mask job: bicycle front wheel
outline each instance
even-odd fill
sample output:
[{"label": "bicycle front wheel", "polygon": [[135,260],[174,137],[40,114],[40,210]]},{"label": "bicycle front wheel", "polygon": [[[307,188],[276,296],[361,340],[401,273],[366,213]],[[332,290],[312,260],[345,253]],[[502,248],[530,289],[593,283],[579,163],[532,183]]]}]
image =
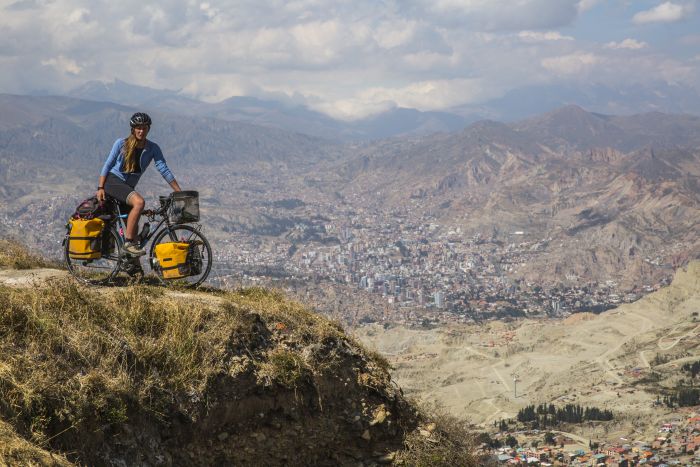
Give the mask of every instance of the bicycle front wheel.
[{"label": "bicycle front wheel", "polygon": [[64,261],[69,272],[78,280],[85,283],[95,285],[102,285],[111,281],[118,274],[120,267],[120,259],[122,243],[122,239],[113,227],[109,227],[102,233],[100,250],[101,254],[100,258],[90,259],[80,259],[72,258],[69,252],[69,238],[67,233],[64,242]]},{"label": "bicycle front wheel", "polygon": [[[149,263],[154,271],[156,276],[163,284],[170,285],[180,285],[193,288],[198,286],[205,281],[210,272],[212,263],[212,251],[209,243],[205,236],[198,230],[189,225],[181,224],[164,228],[155,237],[151,245],[149,252]],[[167,279],[163,277],[163,272],[159,266],[159,262],[155,254],[156,245],[169,242],[181,242],[190,244],[190,250],[188,256],[188,264],[190,268],[190,275],[174,279]]]}]

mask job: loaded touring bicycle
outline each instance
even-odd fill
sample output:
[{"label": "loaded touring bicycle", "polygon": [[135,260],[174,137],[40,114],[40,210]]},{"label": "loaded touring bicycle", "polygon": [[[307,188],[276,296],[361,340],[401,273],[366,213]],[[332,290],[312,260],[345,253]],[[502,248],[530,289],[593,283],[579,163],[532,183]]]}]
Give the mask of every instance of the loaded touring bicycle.
[{"label": "loaded touring bicycle", "polygon": [[[160,206],[157,210],[145,210],[142,214],[149,219],[143,226],[138,241],[141,249],[151,241],[145,261],[162,284],[179,284],[190,287],[199,286],[209,275],[212,263],[212,251],[199,223],[199,200],[197,191],[180,191],[159,198]],[[67,230],[64,240],[64,259],[70,273],[83,282],[99,285],[115,282],[123,274],[133,277],[143,276],[140,258],[131,256],[121,249],[125,241],[126,221],[130,207],[109,197],[103,206],[97,207],[95,201],[87,200],[81,204],[66,226]],[[95,206],[87,206],[93,202]]]}]

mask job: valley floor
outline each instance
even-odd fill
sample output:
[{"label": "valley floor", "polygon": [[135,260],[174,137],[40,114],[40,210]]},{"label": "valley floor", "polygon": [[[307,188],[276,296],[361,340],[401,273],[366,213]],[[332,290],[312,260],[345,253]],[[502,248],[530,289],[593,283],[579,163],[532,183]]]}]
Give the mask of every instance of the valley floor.
[{"label": "valley floor", "polygon": [[583,424],[575,434],[586,440],[601,441],[626,437],[653,437],[659,426],[677,411],[656,401],[673,388],[679,377],[683,363],[700,359],[700,262],[695,262],[677,273],[671,285],[638,301],[598,315],[580,313],[563,320],[522,320],[508,323],[492,322],[480,325],[459,325],[430,329],[370,325],[359,328],[356,333],[361,340],[388,356],[394,368],[393,376],[408,394],[438,401],[451,411],[487,428],[500,419],[514,418],[520,409],[531,404],[552,403],[560,407],[570,403],[613,410],[615,421],[598,424]]}]

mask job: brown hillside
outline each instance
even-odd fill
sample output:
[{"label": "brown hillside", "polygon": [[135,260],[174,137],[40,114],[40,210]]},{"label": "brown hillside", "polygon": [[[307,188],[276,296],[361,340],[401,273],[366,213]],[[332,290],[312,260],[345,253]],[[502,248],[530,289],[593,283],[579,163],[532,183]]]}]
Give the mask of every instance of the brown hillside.
[{"label": "brown hillside", "polygon": [[[188,293],[147,286],[112,288],[84,288],[56,270],[47,281],[47,270],[11,271],[4,269],[0,291],[0,464],[65,465],[68,461],[84,465],[356,465],[404,459],[408,465],[420,465],[426,456],[439,465],[473,465],[464,430],[455,435],[454,422],[419,434],[421,425],[432,421],[410,404],[391,380],[388,363],[380,355],[366,350],[334,324],[275,292],[258,288],[226,292],[221,291]],[[30,277],[40,278],[28,288]]]}]

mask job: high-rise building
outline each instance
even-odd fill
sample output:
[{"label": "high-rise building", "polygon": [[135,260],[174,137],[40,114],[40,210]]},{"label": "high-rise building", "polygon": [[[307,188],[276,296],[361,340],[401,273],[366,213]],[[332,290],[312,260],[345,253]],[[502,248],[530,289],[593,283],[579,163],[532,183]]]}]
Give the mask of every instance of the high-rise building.
[{"label": "high-rise building", "polygon": [[434,293],[434,303],[435,307],[439,308],[443,308],[444,304],[444,293],[440,291],[438,291]]}]

